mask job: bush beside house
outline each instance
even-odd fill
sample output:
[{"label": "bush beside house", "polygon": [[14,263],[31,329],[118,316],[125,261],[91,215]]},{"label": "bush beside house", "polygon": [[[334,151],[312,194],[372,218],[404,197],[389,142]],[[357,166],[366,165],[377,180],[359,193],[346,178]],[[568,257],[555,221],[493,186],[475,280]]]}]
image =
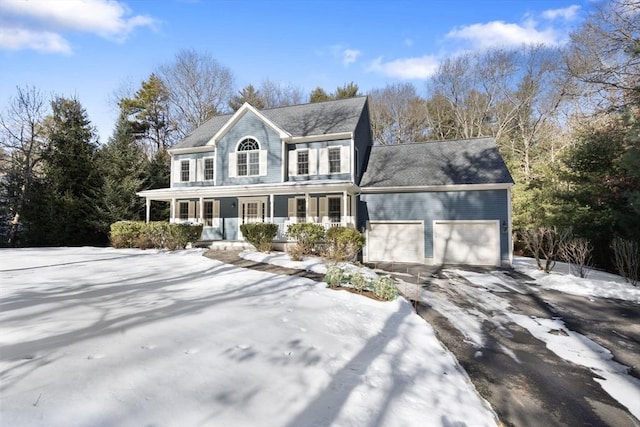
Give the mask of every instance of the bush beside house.
[{"label": "bush beside house", "polygon": [[120,221],[110,225],[110,239],[111,245],[115,248],[138,248],[142,249],[159,248],[165,248],[170,250],[183,249],[190,243],[196,242],[201,237],[203,225],[179,224],[172,224],[165,222],[152,222],[146,223],[142,221]]}]

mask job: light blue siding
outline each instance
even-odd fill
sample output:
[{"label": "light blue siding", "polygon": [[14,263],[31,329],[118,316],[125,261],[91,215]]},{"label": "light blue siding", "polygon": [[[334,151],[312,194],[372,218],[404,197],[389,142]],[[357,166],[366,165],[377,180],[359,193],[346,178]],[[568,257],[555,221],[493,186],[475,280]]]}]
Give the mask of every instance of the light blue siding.
[{"label": "light blue siding", "polygon": [[[278,134],[270,127],[251,112],[247,112],[222,138],[217,144],[216,176],[217,180],[217,185],[242,185],[262,183],[273,183],[282,182],[282,142]],[[261,150],[267,150],[267,176],[240,177],[229,178],[229,153],[235,152],[237,144],[245,137],[253,137],[259,142]]]},{"label": "light blue siding", "polygon": [[501,225],[500,245],[502,259],[508,259],[510,250],[508,236],[502,225],[508,222],[508,190],[478,190],[476,191],[442,192],[408,193],[366,194],[361,196],[359,207],[359,229],[365,226],[367,220],[419,220],[424,221],[425,234],[424,238],[425,248],[425,257],[429,258],[433,257],[433,220],[499,220]]}]

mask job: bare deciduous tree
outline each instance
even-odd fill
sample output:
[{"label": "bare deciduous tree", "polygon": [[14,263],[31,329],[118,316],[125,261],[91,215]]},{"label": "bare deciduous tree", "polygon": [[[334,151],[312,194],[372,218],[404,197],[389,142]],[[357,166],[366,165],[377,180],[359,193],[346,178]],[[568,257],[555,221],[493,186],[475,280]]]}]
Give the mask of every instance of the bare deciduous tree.
[{"label": "bare deciduous tree", "polygon": [[640,247],[637,242],[617,237],[611,242],[611,248],[613,251],[615,266],[621,276],[627,281],[634,286],[637,286],[638,282],[640,279]]},{"label": "bare deciduous tree", "polygon": [[430,123],[426,103],[417,93],[416,88],[410,83],[389,84],[383,89],[372,90],[369,94],[369,101],[373,138],[377,143],[386,145],[391,144],[398,144],[425,141]]},{"label": "bare deciduous tree", "polygon": [[169,99],[171,111],[171,121],[175,123],[178,137],[182,138],[213,116],[226,111],[230,99],[233,95],[234,87],[234,77],[231,71],[217,61],[208,53],[200,53],[193,50],[181,50],[176,56],[173,62],[159,67],[158,74],[163,81],[169,93]]},{"label": "bare deciduous tree", "polygon": [[263,79],[257,91],[261,93],[261,98],[265,108],[274,108],[299,104],[305,102],[306,98],[303,91],[298,87],[288,84],[284,84],[268,79]]},{"label": "bare deciduous tree", "polygon": [[[556,261],[560,256],[560,252],[563,245],[571,236],[571,229],[559,229],[554,225],[549,227],[541,227],[534,229],[530,229],[523,231],[521,237],[530,253],[535,257],[538,268],[548,273],[555,267]],[[542,260],[546,261],[543,266]]]},{"label": "bare deciduous tree", "polygon": [[593,247],[587,239],[581,238],[576,238],[567,241],[562,244],[560,248],[560,255],[570,266],[571,272],[575,275],[582,278],[586,278],[590,271],[590,268],[592,264],[592,257],[591,255]]},{"label": "bare deciduous tree", "polygon": [[12,175],[5,178],[7,185],[11,185],[13,189],[12,194],[7,195],[7,202],[11,218],[9,228],[8,243],[14,246],[24,204],[24,198],[36,175],[44,152],[44,129],[42,125],[44,118],[48,111],[48,105],[39,90],[34,87],[21,88],[17,87],[17,96],[11,99],[6,114],[0,116],[0,145],[8,158],[6,167]]}]

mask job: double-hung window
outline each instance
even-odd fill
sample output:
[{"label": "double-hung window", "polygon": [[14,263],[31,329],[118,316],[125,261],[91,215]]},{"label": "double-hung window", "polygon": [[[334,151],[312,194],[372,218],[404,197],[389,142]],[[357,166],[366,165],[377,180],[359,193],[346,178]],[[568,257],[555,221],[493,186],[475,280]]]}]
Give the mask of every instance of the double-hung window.
[{"label": "double-hung window", "polygon": [[297,175],[309,175],[309,152],[305,150],[297,151]]},{"label": "double-hung window", "polygon": [[330,223],[340,223],[342,214],[341,209],[341,197],[329,197],[328,200],[328,215]]},{"label": "double-hung window", "polygon": [[334,148],[329,148],[328,152],[329,168],[329,173],[341,173],[341,155],[340,157],[341,149],[339,146]]},{"label": "double-hung window", "polygon": [[189,218],[189,202],[179,202],[179,219],[183,221],[187,221]]},{"label": "double-hung window", "polygon": [[214,158],[205,158],[204,161],[204,179],[209,181],[214,180]]},{"label": "double-hung window", "polygon": [[214,215],[214,201],[204,201],[204,225],[207,226],[212,226]]},{"label": "double-hung window", "polygon": [[180,181],[182,182],[186,182],[190,181],[190,164],[189,160],[182,160],[180,163]]},{"label": "double-hung window", "polygon": [[259,145],[257,141],[251,138],[246,138],[239,144],[237,152],[237,176],[258,176],[260,171],[259,162],[260,160]]},{"label": "double-hung window", "polygon": [[297,198],[296,201],[296,213],[297,221],[300,222],[305,222],[306,220],[306,214],[307,208],[306,203],[306,199],[301,198]]}]

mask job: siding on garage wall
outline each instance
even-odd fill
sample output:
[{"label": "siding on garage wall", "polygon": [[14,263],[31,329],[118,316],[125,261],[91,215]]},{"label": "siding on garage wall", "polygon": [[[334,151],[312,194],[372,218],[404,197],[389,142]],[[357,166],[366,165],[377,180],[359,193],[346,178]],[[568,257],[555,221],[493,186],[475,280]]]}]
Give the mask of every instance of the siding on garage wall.
[{"label": "siding on garage wall", "polygon": [[[274,183],[282,181],[281,167],[282,143],[277,133],[251,112],[247,112],[222,138],[217,144],[216,171],[216,179],[217,185],[242,185],[260,183]],[[236,147],[239,141],[246,137],[253,137],[259,142],[261,150],[267,150],[267,176],[237,177],[229,178],[229,153],[235,153]]]},{"label": "siding on garage wall", "polygon": [[[336,140],[334,141],[324,141],[308,143],[290,144],[287,147],[287,159],[291,159],[295,155],[295,150],[308,149],[317,150],[315,157],[316,164],[315,167],[316,174],[312,175],[305,175],[299,176],[293,175],[289,175],[289,181],[302,181],[325,180],[333,179],[334,180],[351,180],[351,173],[320,174],[320,160],[321,162],[320,150],[330,147],[350,147],[351,141],[349,140]],[[353,153],[350,157],[350,163],[353,159]]]},{"label": "siding on garage wall", "polygon": [[[359,209],[361,214],[359,227],[363,227],[367,220],[419,220],[424,221],[425,233],[425,258],[433,258],[433,220],[500,220],[501,225],[508,220],[508,190],[481,190],[477,191],[441,192],[366,194],[361,195]],[[500,237],[501,259],[508,259],[510,250],[508,236],[501,228]]]}]

